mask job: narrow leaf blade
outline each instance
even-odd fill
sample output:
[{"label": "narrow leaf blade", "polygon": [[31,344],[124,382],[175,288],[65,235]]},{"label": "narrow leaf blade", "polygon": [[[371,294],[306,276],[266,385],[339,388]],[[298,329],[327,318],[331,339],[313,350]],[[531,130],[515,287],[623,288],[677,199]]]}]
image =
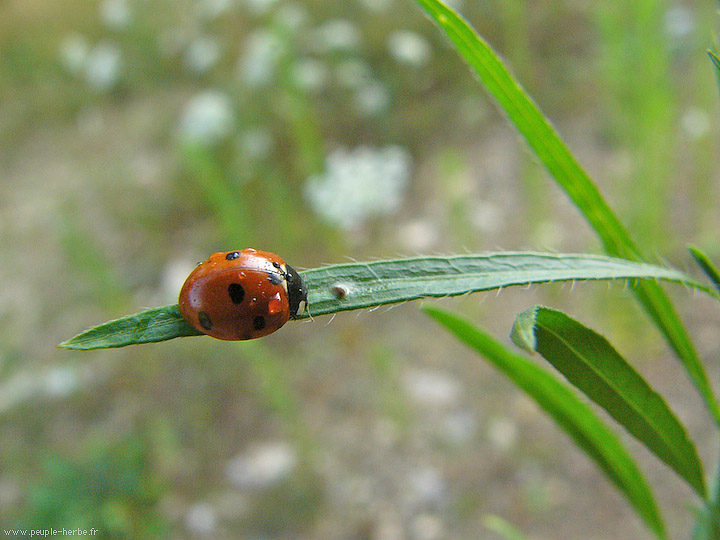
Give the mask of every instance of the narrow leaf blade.
[{"label": "narrow leaf blade", "polygon": [[709,49],[706,50],[708,51],[706,51],[712,62],[719,71],[720,69],[720,57],[713,51]]},{"label": "narrow leaf blade", "polygon": [[[360,309],[430,297],[453,296],[516,285],[567,280],[660,279],[685,283],[693,287],[701,285],[681,273],[672,269],[597,255],[553,254],[526,252],[506,252],[443,257],[422,257],[335,265],[309,270],[302,273],[309,291],[309,309],[302,317],[330,314],[342,311]],[[63,348],[74,349],[96,349],[167,340],[176,337],[200,335],[180,317],[177,305],[156,308],[108,322],[88,330],[59,345]]]},{"label": "narrow leaf blade", "polygon": [[681,282],[696,287],[697,283],[681,273],[674,270],[653,265],[604,256],[582,254],[561,254],[526,252],[501,252],[495,253],[462,255],[443,257],[423,257],[333,265],[304,271],[303,275],[309,290],[309,313],[314,316],[432,297],[452,296],[519,285],[559,281],[621,279],[658,279]]},{"label": "narrow leaf blade", "polygon": [[696,450],[682,425],[665,402],[612,346],[605,338],[562,312],[541,306],[536,306],[518,315],[511,336],[514,342],[524,348],[538,352],[570,382],[603,408],[619,423],[679,475],[703,498],[706,494],[702,466]]},{"label": "narrow leaf blade", "polygon": [[693,533],[692,540],[717,540],[720,536],[720,465],[715,470],[710,498],[706,499],[704,506],[699,512]]},{"label": "narrow leaf blade", "polygon": [[423,306],[424,311],[444,326],[459,339],[485,357],[540,405],[575,441],[597,464],[629,501],[646,525],[660,538],[666,538],[664,526],[652,493],[637,465],[616,436],[595,414],[592,410],[567,387],[547,372],[526,359],[510,351],[503,345],[462,318],[433,306]]},{"label": "narrow leaf blade", "polygon": [[185,321],[179,313],[179,308],[176,304],[151,309],[110,321],[88,329],[70,339],[59,344],[60,348],[75,350],[85,350],[123,347],[129,345],[163,341],[179,337],[200,335],[200,333]]},{"label": "narrow leaf blade", "polygon": [[697,247],[691,246],[689,249],[696,262],[712,282],[716,289],[720,292],[720,272],[707,255]]}]

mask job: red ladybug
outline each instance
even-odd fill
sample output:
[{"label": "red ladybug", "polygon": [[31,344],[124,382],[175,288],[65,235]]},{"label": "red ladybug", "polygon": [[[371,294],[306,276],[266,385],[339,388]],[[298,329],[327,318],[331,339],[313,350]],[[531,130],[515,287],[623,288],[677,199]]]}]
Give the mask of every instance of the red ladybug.
[{"label": "red ladybug", "polygon": [[290,318],[294,319],[303,312],[307,302],[307,290],[303,279],[294,269],[275,254],[253,249],[215,253],[197,267],[189,276],[182,287],[179,298],[180,312],[184,319],[199,331],[216,338],[226,340],[245,340],[261,337],[271,333],[283,326]]}]

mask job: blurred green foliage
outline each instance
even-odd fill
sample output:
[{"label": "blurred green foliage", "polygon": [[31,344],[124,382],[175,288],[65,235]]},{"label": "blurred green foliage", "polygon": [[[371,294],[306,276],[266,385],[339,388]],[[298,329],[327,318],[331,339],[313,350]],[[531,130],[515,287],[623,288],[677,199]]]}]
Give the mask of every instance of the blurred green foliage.
[{"label": "blurred green foliage", "polygon": [[[605,531],[608,520],[577,522],[563,508],[586,517],[583,507],[622,508],[612,493],[589,488],[592,498],[567,500],[567,479],[561,477],[567,450],[543,454],[556,434],[490,373],[448,345],[412,307],[292,325],[260,343],[228,344],[197,338],[156,346],[81,355],[57,351],[54,344],[85,327],[135,310],[174,302],[181,283],[194,264],[214,251],[252,246],[277,252],[297,268],[400,254],[517,249],[596,250],[595,240],[530,158],[459,59],[414,3],[395,0],[319,1],[53,0],[46,2],[0,1],[0,461],[0,522],[5,526],[97,527],[105,538],[376,537],[393,530],[415,539],[420,529],[458,538],[475,538],[483,514],[499,514],[520,525],[540,511],[557,537],[572,537],[592,526]],[[682,246],[690,240],[718,259],[717,73],[705,53],[718,26],[712,3],[643,1],[637,4],[499,1],[454,3],[500,53],[565,136],[571,147],[651,252],[675,262],[686,256]],[[401,202],[389,214],[368,216],[348,229],[323,217],[304,195],[308,179],[326,172],[335,150],[367,148],[370,157],[390,146],[402,147],[412,160]],[[464,310],[506,332],[515,313],[542,299],[504,292],[502,301],[457,301]],[[271,458],[265,483],[243,483],[227,472],[229,462]],[[619,291],[621,312],[607,323],[638,342]],[[288,443],[291,455],[267,451],[256,459],[249,449],[259,441]],[[357,183],[380,194],[388,185],[369,165]],[[549,501],[538,511],[525,494],[529,485],[544,485]],[[600,318],[608,311],[604,287],[596,301],[578,300]],[[354,195],[339,178],[334,195],[338,205],[352,205]],[[635,523],[622,522],[607,534],[639,537]],[[642,335],[643,347],[663,353],[659,337]],[[702,352],[711,356],[719,345],[709,337]],[[551,287],[542,293],[554,299],[568,296]]]},{"label": "blurred green foliage", "polygon": [[162,491],[158,476],[152,474],[151,460],[145,447],[146,443],[137,436],[114,444],[104,443],[87,446],[85,452],[86,456],[80,459],[69,459],[52,454],[43,460],[40,478],[28,487],[27,511],[17,529],[80,529],[88,531],[93,527],[100,530],[104,538],[151,537],[160,537],[168,533],[164,523],[157,513],[157,504]]}]

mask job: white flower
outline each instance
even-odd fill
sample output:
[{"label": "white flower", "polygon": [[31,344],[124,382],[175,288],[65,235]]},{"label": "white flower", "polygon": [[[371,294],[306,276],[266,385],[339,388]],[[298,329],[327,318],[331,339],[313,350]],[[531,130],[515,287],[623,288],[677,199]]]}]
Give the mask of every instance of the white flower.
[{"label": "white flower", "polygon": [[239,65],[240,76],[246,83],[252,86],[264,86],[270,83],[275,73],[277,63],[282,52],[282,44],[280,40],[276,35],[264,30],[257,30],[248,37],[246,45],[245,53]]},{"label": "white flower", "polygon": [[223,93],[213,90],[208,90],[194,97],[187,104],[180,120],[179,133],[181,138],[192,142],[207,145],[212,145],[222,140],[232,132],[235,121],[230,99]]},{"label": "white flower", "polygon": [[209,535],[214,532],[217,526],[217,515],[215,510],[209,503],[198,503],[190,507],[185,517],[185,524],[190,532],[200,535]]},{"label": "white flower", "polygon": [[706,111],[696,107],[692,107],[683,114],[681,120],[681,124],[686,133],[688,133],[692,138],[697,139],[704,137],[709,133],[712,126],[710,119]]},{"label": "white flower", "polygon": [[45,392],[48,396],[55,397],[65,397],[70,395],[78,389],[80,381],[77,370],[69,367],[57,367],[46,372],[42,380],[42,385]]},{"label": "white flower", "polygon": [[191,43],[185,53],[184,61],[185,65],[188,69],[197,73],[205,73],[215,65],[220,57],[221,49],[217,40],[210,37],[204,36],[196,39]]},{"label": "white flower", "polygon": [[439,470],[429,466],[418,468],[411,470],[406,480],[408,490],[406,495],[413,503],[422,505],[435,504],[440,502],[444,499],[447,488],[445,480]]},{"label": "white flower", "polygon": [[386,109],[390,102],[390,96],[389,92],[381,82],[371,79],[357,88],[354,98],[355,105],[359,112],[368,115],[378,114]]},{"label": "white flower", "polygon": [[296,61],[291,68],[291,75],[295,83],[298,87],[308,91],[321,89],[325,84],[328,78],[328,72],[326,66],[318,60],[310,58],[304,58]]},{"label": "white flower", "polygon": [[226,467],[226,473],[232,483],[239,488],[263,488],[271,485],[283,479],[295,468],[297,461],[297,452],[292,446],[284,442],[278,441],[259,444],[252,447],[244,453],[237,456],[229,461]]},{"label": "white flower", "polygon": [[664,20],[666,32],[674,39],[681,39],[691,34],[695,29],[696,24],[692,13],[687,7],[681,6],[675,6],[667,10]]},{"label": "white flower", "polygon": [[253,159],[262,159],[268,156],[273,146],[273,139],[271,131],[264,127],[255,127],[245,131],[238,137],[238,145],[245,155]]},{"label": "white flower", "polygon": [[403,378],[403,387],[406,393],[415,401],[419,404],[435,409],[452,405],[457,402],[462,392],[462,385],[458,380],[450,375],[437,371],[415,369],[407,372]]},{"label": "white flower", "polygon": [[433,246],[440,241],[440,233],[437,226],[433,221],[425,219],[415,219],[400,225],[396,228],[396,236],[400,244],[405,248],[411,251],[416,252],[430,251]]},{"label": "white flower", "polygon": [[472,209],[471,221],[478,230],[489,234],[498,231],[503,225],[505,216],[501,207],[493,202],[489,201],[478,201],[470,205]]},{"label": "white flower", "polygon": [[406,150],[397,146],[389,146],[381,149],[360,147],[351,151],[340,149],[331,152],[327,159],[324,173],[308,179],[305,186],[305,195],[315,212],[324,219],[346,230],[356,228],[369,218],[393,212],[400,206],[410,173],[410,156]]},{"label": "white flower", "polygon": [[422,36],[416,33],[409,31],[396,31],[389,36],[387,45],[391,55],[399,62],[408,64],[417,67],[424,65],[430,58],[431,49],[426,39]]},{"label": "white flower", "polygon": [[476,432],[477,428],[477,422],[475,417],[470,410],[457,410],[449,413],[442,418],[441,433],[448,441],[457,444],[463,444],[469,442]]},{"label": "white flower", "polygon": [[497,449],[503,452],[507,452],[516,444],[518,433],[517,425],[515,421],[509,418],[503,417],[498,417],[490,419],[487,431],[487,436],[492,445]]},{"label": "white flower", "polygon": [[96,90],[101,91],[107,91],[113,88],[119,81],[121,65],[121,52],[118,46],[112,43],[105,42],[101,42],[92,49],[88,54],[85,61],[84,70],[85,79],[90,86]]},{"label": "white flower", "polygon": [[89,53],[90,47],[86,38],[79,34],[71,34],[62,41],[60,48],[60,52],[61,62],[69,72],[76,74],[80,72],[83,68]]},{"label": "white flower", "polygon": [[103,23],[111,29],[116,30],[120,30],[128,26],[131,18],[130,11],[127,0],[105,0],[99,5],[100,17]]},{"label": "white flower", "polygon": [[325,22],[316,29],[316,37],[318,45],[321,50],[326,52],[336,50],[351,50],[357,48],[360,43],[360,33],[356,26],[350,21],[342,19],[336,19]]}]

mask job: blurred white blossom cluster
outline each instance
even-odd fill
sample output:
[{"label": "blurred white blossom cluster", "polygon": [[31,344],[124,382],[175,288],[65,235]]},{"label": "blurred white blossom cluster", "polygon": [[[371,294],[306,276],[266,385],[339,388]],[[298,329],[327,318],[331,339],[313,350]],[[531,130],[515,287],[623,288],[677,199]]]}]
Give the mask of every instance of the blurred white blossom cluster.
[{"label": "blurred white blossom cluster", "polygon": [[188,101],[183,111],[179,125],[179,135],[182,141],[205,145],[211,145],[221,141],[233,132],[235,121],[231,100],[225,93],[215,90],[207,90],[195,96]]},{"label": "blurred white blossom cluster", "polygon": [[305,195],[313,209],[321,218],[345,230],[349,230],[357,228],[370,218],[385,215],[397,210],[402,201],[404,192],[410,178],[411,160],[410,155],[404,148],[397,146],[388,146],[378,149],[362,146],[352,150],[338,149],[331,152],[327,158],[324,172],[320,175],[309,178],[305,186]]},{"label": "blurred white blossom cluster", "polygon": [[[181,140],[211,145],[226,141],[237,142],[237,149],[244,153],[244,132],[272,133],[267,127],[285,112],[264,108],[268,95],[299,90],[309,98],[332,96],[347,113],[361,119],[381,118],[390,111],[394,92],[402,92],[403,72],[412,77],[433,59],[433,46],[425,36],[413,30],[396,25],[382,30],[372,21],[394,14],[395,0],[362,0],[357,17],[322,17],[322,12],[314,12],[305,3],[286,0],[202,0],[180,4],[165,17],[148,20],[148,16],[162,7],[151,0],[101,0],[97,5],[97,20],[106,31],[98,40],[78,30],[69,34],[60,42],[60,59],[67,71],[98,92],[111,92],[124,82],[145,75],[143,64],[153,67],[158,61],[179,67],[178,80],[185,78],[202,83],[194,96],[189,97],[178,113],[177,132]],[[224,16],[239,20],[238,34],[212,30]],[[261,120],[243,117],[242,109],[254,95],[256,106],[263,109]],[[142,59],[138,55],[136,28],[150,34]],[[272,148],[274,141],[262,141],[264,148]],[[258,155],[255,146],[248,151],[251,158]],[[342,223],[358,220],[349,216]],[[387,80],[391,70],[393,83]]]},{"label": "blurred white blossom cluster", "polygon": [[115,43],[108,41],[102,41],[92,46],[85,37],[79,34],[72,34],[65,39],[61,45],[61,60],[65,68],[71,73],[85,80],[89,87],[99,92],[105,92],[113,89],[119,81],[122,64],[122,56],[120,47]]},{"label": "blurred white blossom cluster", "polygon": [[[60,46],[60,58],[65,68],[71,73],[85,80],[89,87],[98,92],[106,92],[115,88],[119,82],[123,65],[121,47],[113,37],[107,37],[100,40],[95,44],[91,44],[90,40],[80,33],[73,33],[65,37]],[[120,32],[129,26],[132,22],[132,14],[129,0],[103,0],[98,7],[98,16],[103,25],[111,32]]]}]

